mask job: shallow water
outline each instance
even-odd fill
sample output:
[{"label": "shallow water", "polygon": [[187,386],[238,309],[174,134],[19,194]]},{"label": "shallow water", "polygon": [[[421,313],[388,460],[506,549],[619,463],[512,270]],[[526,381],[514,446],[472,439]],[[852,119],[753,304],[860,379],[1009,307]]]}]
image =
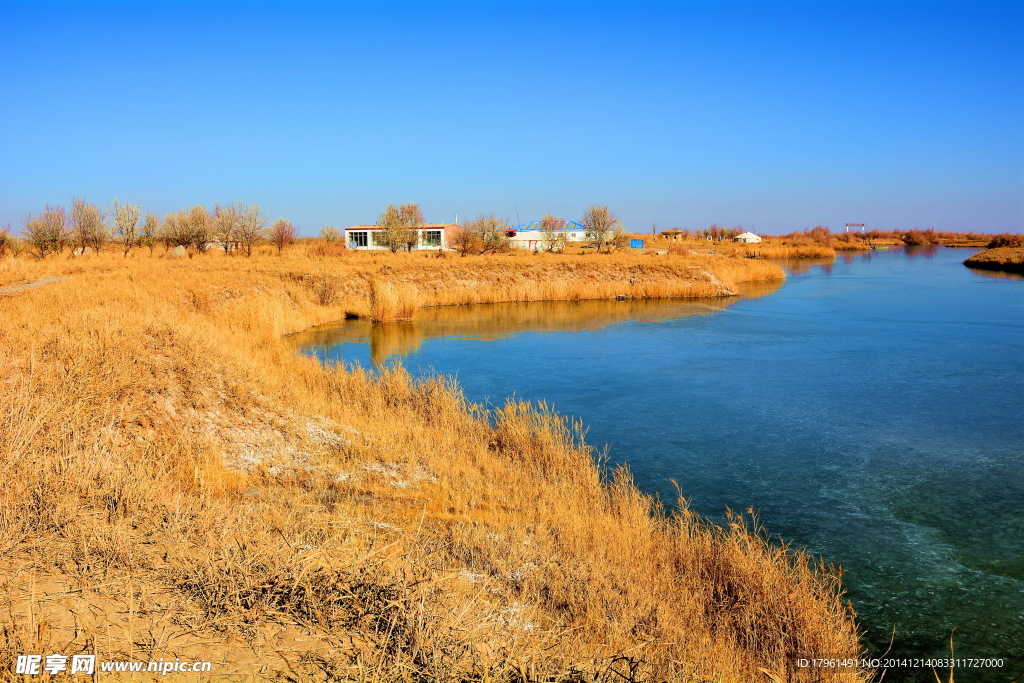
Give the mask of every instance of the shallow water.
[{"label": "shallow water", "polygon": [[[766,529],[843,566],[845,583],[874,653],[884,652],[896,628],[891,656],[948,655],[948,639],[954,628],[957,657],[1004,657],[1007,669],[957,672],[957,681],[1008,681],[1024,672],[1024,342],[1024,282],[971,271],[960,264],[973,251],[931,247],[844,255],[831,262],[789,264],[792,274],[781,288],[751,289],[748,297],[725,300],[516,304],[424,310],[416,324],[370,325],[353,320],[334,330],[315,330],[290,339],[321,359],[369,364],[397,357],[412,371],[456,374],[469,400],[499,403],[507,396],[553,402],[560,412],[581,417],[589,427],[589,442],[609,445],[613,462],[628,462],[639,486],[673,500],[675,479],[698,512],[720,519],[725,508],[758,510]],[[884,680],[932,680],[930,671],[890,671]]]}]

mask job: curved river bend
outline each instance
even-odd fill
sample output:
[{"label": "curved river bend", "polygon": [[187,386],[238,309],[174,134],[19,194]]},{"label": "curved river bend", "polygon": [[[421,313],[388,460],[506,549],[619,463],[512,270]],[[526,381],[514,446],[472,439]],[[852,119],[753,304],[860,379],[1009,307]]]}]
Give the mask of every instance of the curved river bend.
[{"label": "curved river bend", "polygon": [[[560,412],[581,417],[589,427],[588,442],[609,445],[613,462],[628,462],[640,487],[672,501],[676,479],[698,513],[720,520],[725,508],[758,510],[766,529],[844,567],[844,583],[857,610],[870,652],[882,654],[896,631],[890,656],[948,656],[948,639],[954,628],[956,657],[1003,657],[1004,669],[957,672],[957,680],[1010,681],[1024,669],[1024,280],[994,277],[961,266],[970,251],[932,247],[860,254],[793,266],[786,284],[748,290],[747,297],[729,300],[512,304],[423,310],[418,322],[374,326],[357,320],[291,337],[294,343],[325,360],[369,364],[399,357],[411,371],[454,374],[471,401],[499,403],[507,396],[553,402]],[[892,670],[885,680],[933,680],[930,672]]]}]

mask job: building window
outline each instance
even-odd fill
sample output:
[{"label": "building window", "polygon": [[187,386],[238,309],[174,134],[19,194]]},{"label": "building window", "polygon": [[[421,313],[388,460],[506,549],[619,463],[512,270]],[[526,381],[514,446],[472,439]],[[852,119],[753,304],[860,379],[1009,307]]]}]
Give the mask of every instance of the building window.
[{"label": "building window", "polygon": [[350,246],[354,248],[363,247],[368,247],[368,233],[365,231],[349,232],[350,240]]},{"label": "building window", "polygon": [[425,230],[423,233],[423,237],[422,246],[427,247],[440,247],[442,242],[442,230]]}]

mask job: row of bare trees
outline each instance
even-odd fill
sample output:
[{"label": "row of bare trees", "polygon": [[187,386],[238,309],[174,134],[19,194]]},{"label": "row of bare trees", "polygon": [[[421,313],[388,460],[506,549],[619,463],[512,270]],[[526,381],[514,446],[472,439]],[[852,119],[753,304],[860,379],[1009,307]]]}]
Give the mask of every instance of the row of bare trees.
[{"label": "row of bare trees", "polygon": [[[279,254],[297,240],[297,231],[290,221],[281,218],[268,226],[259,206],[242,204],[216,205],[212,212],[199,205],[164,215],[162,219],[137,204],[115,200],[109,211],[80,199],[73,199],[69,213],[64,207],[48,205],[38,216],[30,215],[25,219],[21,242],[8,229],[0,229],[0,256],[26,248],[39,259],[69,249],[74,256],[92,250],[99,254],[108,244],[116,244],[126,257],[134,248],[148,248],[150,255],[159,244],[165,253],[180,247],[202,253],[212,248],[251,256],[254,246],[266,239],[275,245]],[[464,255],[501,252],[510,249],[510,221],[492,216],[482,216],[449,230],[448,245]],[[378,230],[373,233],[374,244],[394,252],[414,249],[419,243],[419,230],[426,224],[418,204],[388,205],[377,221]],[[600,252],[609,252],[628,245],[628,238],[619,219],[605,206],[594,205],[587,210],[580,221],[585,226],[585,240]],[[567,241],[563,220],[547,213],[541,221],[543,249],[556,253],[564,251]],[[342,232],[331,225],[321,230],[321,238],[330,243],[342,240]]]},{"label": "row of bare trees", "polygon": [[281,218],[268,227],[259,205],[242,204],[217,205],[212,212],[200,205],[167,214],[161,219],[153,213],[143,213],[141,205],[114,200],[109,212],[98,206],[81,199],[73,199],[69,213],[64,207],[47,205],[39,215],[29,215],[25,220],[20,241],[8,229],[0,229],[0,257],[9,251],[16,253],[26,248],[39,259],[70,249],[72,255],[83,254],[91,249],[98,254],[107,244],[116,244],[126,257],[134,248],[148,248],[151,255],[157,245],[162,245],[165,252],[181,247],[203,253],[212,248],[220,248],[226,253],[243,253],[251,257],[254,246],[267,239],[275,245],[279,253],[296,241],[297,231],[289,220]]}]

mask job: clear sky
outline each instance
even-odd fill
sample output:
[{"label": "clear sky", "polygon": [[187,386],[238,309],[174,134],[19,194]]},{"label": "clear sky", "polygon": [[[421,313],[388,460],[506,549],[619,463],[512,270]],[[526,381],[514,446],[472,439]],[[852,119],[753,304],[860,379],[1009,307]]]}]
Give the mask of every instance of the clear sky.
[{"label": "clear sky", "polygon": [[20,230],[25,214],[80,196],[97,203],[136,199],[158,215],[199,203],[258,202],[270,220],[287,216],[308,236],[325,226],[374,222],[389,203],[418,202],[429,222],[486,214],[525,221],[549,213],[577,220],[591,203],[606,204],[633,230],[734,225],[769,233],[863,221],[870,227],[1024,232],[1024,1],[871,0],[654,2],[567,1],[539,2],[24,2],[0,2],[0,222]]}]

